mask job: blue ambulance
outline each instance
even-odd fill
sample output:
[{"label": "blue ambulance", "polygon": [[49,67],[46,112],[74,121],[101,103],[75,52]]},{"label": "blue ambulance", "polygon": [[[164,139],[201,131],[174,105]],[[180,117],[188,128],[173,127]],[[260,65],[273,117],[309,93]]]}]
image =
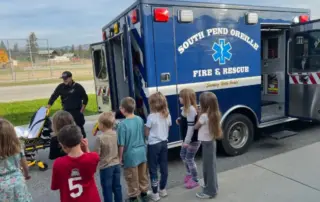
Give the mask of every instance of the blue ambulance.
[{"label": "blue ambulance", "polygon": [[[320,119],[320,72],[320,20],[310,21],[310,11],[306,9],[299,9],[275,7],[266,7],[215,3],[211,0],[137,0],[134,4],[109,23],[102,28],[102,42],[91,45],[98,106],[100,111],[115,110],[118,109],[120,100],[128,95],[136,99],[138,113],[142,116],[147,116],[149,111],[148,98],[153,92],[161,91],[167,98],[173,122],[178,117],[180,110],[178,96],[180,89],[191,88],[198,94],[205,91],[212,91],[217,95],[223,115],[221,123],[224,131],[224,139],[218,143],[227,155],[238,155],[247,151],[259,129],[300,119],[315,120]],[[168,144],[169,148],[180,146],[182,142],[177,125],[173,125],[170,130],[169,140]]]}]

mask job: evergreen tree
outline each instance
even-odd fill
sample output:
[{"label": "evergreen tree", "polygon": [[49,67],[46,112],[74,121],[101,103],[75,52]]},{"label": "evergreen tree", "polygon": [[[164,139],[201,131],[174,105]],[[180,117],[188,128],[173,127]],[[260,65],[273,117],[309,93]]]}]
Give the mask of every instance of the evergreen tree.
[{"label": "evergreen tree", "polygon": [[26,46],[26,51],[31,54],[29,54],[29,60],[33,62],[35,62],[35,57],[38,53],[39,48],[37,42],[38,39],[37,38],[34,32],[33,32],[29,35]]}]

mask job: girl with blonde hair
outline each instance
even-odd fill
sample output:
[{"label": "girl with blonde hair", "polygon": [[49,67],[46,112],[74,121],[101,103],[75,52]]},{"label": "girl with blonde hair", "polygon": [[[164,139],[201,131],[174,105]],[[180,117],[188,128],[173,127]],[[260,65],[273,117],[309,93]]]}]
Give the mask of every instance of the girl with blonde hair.
[{"label": "girl with blonde hair", "polygon": [[[159,201],[161,197],[167,196],[166,188],[168,175],[168,149],[167,145],[169,132],[169,128],[172,123],[171,118],[168,107],[167,101],[165,97],[162,93],[158,92],[149,96],[149,104],[151,112],[147,118],[147,122],[145,126],[145,134],[148,138],[148,154],[147,152],[148,159],[149,171],[151,180],[152,190],[151,199],[154,201]],[[160,190],[158,193],[158,175],[157,171],[158,165],[160,168],[161,177],[160,180]]]},{"label": "girl with blonde hair", "polygon": [[217,193],[218,189],[217,175],[216,164],[216,140],[223,138],[222,130],[220,124],[221,118],[221,114],[219,108],[218,100],[215,94],[211,92],[205,92],[200,95],[200,101],[201,113],[198,121],[195,126],[196,129],[199,129],[198,135],[198,139],[202,144],[203,174],[204,180],[203,192],[197,193],[197,197],[203,199],[209,199],[215,197]]},{"label": "girl with blonde hair", "polygon": [[[0,201],[3,202],[7,201],[14,202],[31,202],[32,198],[27,188],[25,180],[30,179],[27,162],[21,145],[19,140],[17,136],[13,125],[8,121],[4,119],[0,118]],[[22,167],[22,172],[20,171]]]},{"label": "girl with blonde hair", "polygon": [[195,123],[197,119],[197,109],[196,96],[195,92],[191,89],[184,89],[180,91],[179,100],[182,105],[183,105],[181,115],[176,121],[179,126],[180,130],[180,134],[182,135],[183,143],[180,153],[180,156],[185,165],[186,169],[186,175],[184,179],[185,186],[188,190],[198,186],[198,175],[197,166],[194,159],[197,152],[200,146],[200,142],[198,140],[198,131],[194,127]]}]

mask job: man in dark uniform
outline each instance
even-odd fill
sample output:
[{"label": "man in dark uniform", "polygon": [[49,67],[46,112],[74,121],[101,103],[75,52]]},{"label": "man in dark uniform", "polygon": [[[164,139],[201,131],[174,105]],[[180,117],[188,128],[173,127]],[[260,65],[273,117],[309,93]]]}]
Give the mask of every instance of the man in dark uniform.
[{"label": "man in dark uniform", "polygon": [[67,111],[72,115],[74,119],[76,124],[80,127],[84,138],[86,137],[86,134],[84,129],[85,119],[83,113],[88,102],[88,97],[85,90],[82,85],[73,81],[72,77],[72,73],[70,71],[66,71],[62,73],[61,79],[63,79],[63,83],[59,84],[51,96],[48,102],[48,106],[47,106],[49,109],[60,95],[62,104],[63,110]]}]

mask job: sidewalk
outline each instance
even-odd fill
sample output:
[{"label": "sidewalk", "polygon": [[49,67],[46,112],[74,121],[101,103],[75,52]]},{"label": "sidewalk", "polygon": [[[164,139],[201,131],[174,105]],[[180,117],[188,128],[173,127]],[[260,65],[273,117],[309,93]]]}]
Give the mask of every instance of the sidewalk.
[{"label": "sidewalk", "polygon": [[224,172],[218,174],[219,188],[219,192],[217,198],[210,200],[198,200],[195,195],[197,191],[201,191],[200,188],[193,190],[187,190],[181,186],[168,190],[169,197],[160,200],[163,202],[189,202],[204,201],[227,202],[304,202],[320,202],[320,182],[319,178],[320,174],[320,158],[316,155],[320,153],[320,143],[316,143],[311,145],[263,160],[250,165],[245,166]]}]

